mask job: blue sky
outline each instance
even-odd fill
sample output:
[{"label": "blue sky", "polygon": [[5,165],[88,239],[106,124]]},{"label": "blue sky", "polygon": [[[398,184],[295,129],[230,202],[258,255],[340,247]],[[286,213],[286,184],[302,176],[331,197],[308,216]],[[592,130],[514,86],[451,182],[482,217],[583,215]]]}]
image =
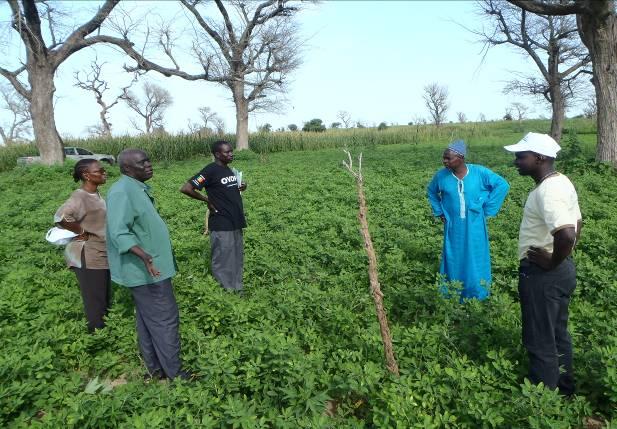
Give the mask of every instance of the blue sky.
[{"label": "blue sky", "polygon": [[[549,116],[546,104],[532,98],[503,94],[502,89],[514,71],[534,71],[531,61],[511,48],[504,46],[491,49],[482,62],[482,44],[461,26],[476,28],[482,24],[475,12],[474,1],[329,1],[310,6],[297,17],[306,42],[302,65],[292,76],[287,97],[289,101],[280,114],[265,113],[255,114],[250,118],[250,129],[254,130],[261,124],[270,123],[275,129],[293,123],[300,125],[313,118],[321,118],[328,126],[336,120],[338,110],[348,111],[354,120],[370,125],[382,122],[404,124],[419,118],[429,118],[422,99],[423,88],[427,83],[436,82],[447,87],[450,94],[448,120],[457,121],[457,112],[464,112],[469,120],[476,120],[482,112],[488,119],[502,118],[509,103],[520,101],[531,107],[530,117]],[[85,68],[95,55],[106,62],[105,71],[111,80],[111,87],[117,89],[128,79],[120,70],[126,59],[109,48],[96,48],[79,52],[62,65],[56,79],[57,94],[56,119],[58,128],[62,136],[85,136],[86,127],[98,121],[98,107],[90,94],[73,86],[73,72]],[[165,86],[172,94],[175,102],[166,115],[166,129],[172,132],[186,131],[188,119],[197,121],[197,108],[208,105],[223,118],[228,131],[235,130],[235,112],[227,89],[210,82],[190,82],[174,77],[168,79],[151,71],[144,78]],[[114,134],[134,133],[129,120],[130,113],[126,107],[118,105],[110,114]],[[137,2],[138,8],[149,7],[156,13],[166,16],[177,14],[179,23],[183,17],[176,2]],[[7,9],[5,4],[1,10],[4,23]],[[6,113],[0,112],[0,122],[6,118]],[[86,7],[75,1],[73,8]],[[13,50],[7,53],[15,57],[19,51]]]}]

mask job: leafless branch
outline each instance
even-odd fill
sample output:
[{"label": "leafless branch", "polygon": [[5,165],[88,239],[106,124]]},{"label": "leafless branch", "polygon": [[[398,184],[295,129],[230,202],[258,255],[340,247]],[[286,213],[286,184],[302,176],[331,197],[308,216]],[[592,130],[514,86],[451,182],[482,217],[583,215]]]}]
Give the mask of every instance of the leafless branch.
[{"label": "leafless branch", "polygon": [[362,172],[362,153],[359,154],[358,159],[358,168],[354,170],[353,163],[353,159],[351,154],[349,150],[344,149],[343,151],[347,156],[347,161],[343,160],[342,163],[352,175],[355,179],[361,182],[363,181]]},{"label": "leafless branch", "polygon": [[101,109],[99,113],[100,121],[100,127],[92,128],[88,129],[98,135],[111,136],[111,124],[108,119],[109,112],[120,100],[127,92],[128,90],[137,79],[137,76],[127,85],[121,88],[121,92],[109,102],[104,99],[105,92],[109,91],[109,83],[101,77],[103,67],[106,63],[99,63],[97,58],[90,65],[90,71],[84,78],[80,77],[80,71],[74,73],[75,86],[93,93],[96,101],[99,105]]},{"label": "leafless branch", "polygon": [[158,31],[158,41],[159,45],[163,50],[167,57],[171,60],[174,65],[176,70],[179,70],[180,68],[172,52],[175,45],[176,38],[171,27],[170,23],[165,23]]},{"label": "leafless branch", "polygon": [[25,65],[14,71],[10,71],[1,67],[0,68],[0,75],[4,76],[12,85],[17,92],[23,97],[28,100],[29,100],[31,96],[31,92],[26,87],[18,78],[21,73],[27,69]]},{"label": "leafless branch", "polygon": [[27,100],[24,98],[12,88],[3,84],[0,88],[0,109],[6,110],[10,112],[11,118],[10,123],[0,126],[0,134],[5,145],[8,145],[19,141],[23,141],[30,134],[31,128],[31,116]]},{"label": "leafless branch", "polygon": [[583,2],[572,0],[567,0],[563,2],[555,3],[550,3],[540,0],[506,0],[510,3],[532,13],[550,15],[566,15],[587,13],[590,10],[585,6]]},{"label": "leafless branch", "polygon": [[56,68],[72,54],[77,51],[98,42],[95,38],[88,40],[87,36],[99,29],[104,21],[116,6],[120,0],[106,0],[102,6],[90,20],[73,31],[56,51],[53,59],[54,69]]}]

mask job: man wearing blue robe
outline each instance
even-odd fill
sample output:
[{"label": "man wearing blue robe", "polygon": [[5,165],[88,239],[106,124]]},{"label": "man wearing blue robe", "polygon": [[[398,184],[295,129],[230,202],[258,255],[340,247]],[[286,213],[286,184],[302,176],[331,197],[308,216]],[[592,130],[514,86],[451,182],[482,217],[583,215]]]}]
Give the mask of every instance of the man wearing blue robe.
[{"label": "man wearing blue robe", "polygon": [[[475,298],[481,301],[488,297],[491,280],[491,269],[488,234],[486,218],[494,216],[498,213],[509,190],[509,185],[505,179],[484,166],[465,163],[466,145],[462,140],[456,140],[450,144],[443,154],[444,168],[436,173],[427,188],[427,194],[434,216],[439,217],[444,225],[444,236],[440,272],[446,282],[462,282],[461,300]],[[448,296],[448,287],[445,283],[441,288],[442,293]]]}]

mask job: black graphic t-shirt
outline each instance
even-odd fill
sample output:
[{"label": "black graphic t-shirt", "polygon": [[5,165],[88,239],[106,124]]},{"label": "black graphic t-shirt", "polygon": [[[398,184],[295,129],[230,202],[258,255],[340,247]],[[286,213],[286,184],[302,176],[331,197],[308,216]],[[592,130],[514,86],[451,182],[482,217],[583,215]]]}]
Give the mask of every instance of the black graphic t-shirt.
[{"label": "black graphic t-shirt", "polygon": [[239,190],[236,176],[230,168],[213,163],[205,167],[196,175],[190,179],[190,182],[195,189],[200,190],[205,189],[210,201],[218,211],[218,214],[210,211],[208,224],[211,231],[229,231],[241,229],[246,227],[246,222],[243,209],[242,197]]}]

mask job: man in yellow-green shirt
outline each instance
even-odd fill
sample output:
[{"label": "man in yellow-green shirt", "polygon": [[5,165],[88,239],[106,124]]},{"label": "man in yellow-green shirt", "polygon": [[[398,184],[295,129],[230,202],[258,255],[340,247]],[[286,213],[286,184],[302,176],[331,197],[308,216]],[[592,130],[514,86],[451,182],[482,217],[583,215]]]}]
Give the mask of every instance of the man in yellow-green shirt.
[{"label": "man in yellow-green shirt", "polygon": [[521,307],[523,344],[527,350],[529,359],[529,379],[534,383],[542,383],[550,389],[558,388],[561,394],[571,396],[575,391],[572,361],[572,341],[567,329],[569,301],[576,285],[576,272],[571,253],[580,236],[582,221],[576,190],[568,178],[554,169],[554,161],[561,147],[547,134],[529,133],[515,145],[506,146],[505,149],[515,153],[514,164],[520,175],[533,177],[536,186],[530,191],[525,204],[519,234],[519,295]]}]

